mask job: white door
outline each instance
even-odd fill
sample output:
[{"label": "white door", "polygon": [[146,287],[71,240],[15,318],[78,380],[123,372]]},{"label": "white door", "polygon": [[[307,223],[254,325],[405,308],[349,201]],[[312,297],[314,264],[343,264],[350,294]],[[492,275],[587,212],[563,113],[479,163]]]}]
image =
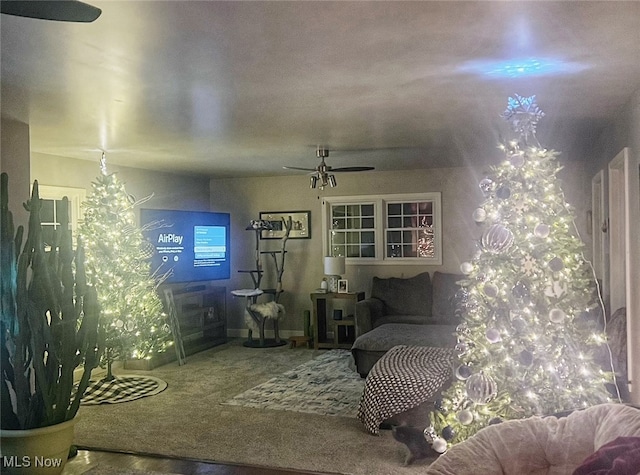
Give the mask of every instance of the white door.
[{"label": "white door", "polygon": [[609,164],[609,268],[610,310],[612,314],[619,308],[626,307],[627,325],[627,346],[629,385],[632,403],[640,404],[640,164],[638,158],[632,157],[628,148],[624,148]]}]

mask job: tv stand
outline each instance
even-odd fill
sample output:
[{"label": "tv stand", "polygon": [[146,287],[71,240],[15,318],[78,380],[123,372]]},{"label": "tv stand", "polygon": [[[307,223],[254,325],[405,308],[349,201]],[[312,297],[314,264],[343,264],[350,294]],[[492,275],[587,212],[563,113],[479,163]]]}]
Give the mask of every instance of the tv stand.
[{"label": "tv stand", "polygon": [[168,284],[161,289],[171,289],[176,309],[177,317],[180,327],[180,331],[186,354],[192,353],[227,342],[226,301],[226,287],[216,286],[209,282],[199,282],[186,284]]},{"label": "tv stand", "polygon": [[[164,298],[164,289],[171,289],[184,350],[184,355],[188,356],[203,350],[225,343],[227,338],[226,297],[226,287],[216,285],[211,281],[174,284],[162,284],[158,290],[165,305],[165,312],[168,312],[168,307]],[[124,368],[148,370],[174,360],[178,357],[173,347],[152,360],[127,360]]]}]

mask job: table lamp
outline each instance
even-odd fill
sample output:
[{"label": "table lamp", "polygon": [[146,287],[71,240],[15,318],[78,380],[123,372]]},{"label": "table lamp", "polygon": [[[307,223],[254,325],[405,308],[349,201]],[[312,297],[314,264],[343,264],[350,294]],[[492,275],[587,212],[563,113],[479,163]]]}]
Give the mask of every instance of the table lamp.
[{"label": "table lamp", "polygon": [[328,288],[329,292],[337,293],[338,288],[338,280],[341,279],[341,275],[345,272],[345,256],[328,256],[324,258],[324,274],[328,276]]}]

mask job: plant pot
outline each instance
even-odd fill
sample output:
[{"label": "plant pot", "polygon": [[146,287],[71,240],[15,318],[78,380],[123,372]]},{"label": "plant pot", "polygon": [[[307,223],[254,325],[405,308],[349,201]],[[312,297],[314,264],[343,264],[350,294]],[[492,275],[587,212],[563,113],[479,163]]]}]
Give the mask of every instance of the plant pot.
[{"label": "plant pot", "polygon": [[73,442],[74,434],[75,418],[59,424],[40,428],[25,430],[0,430],[1,449],[0,470],[3,474],[38,475],[53,475],[61,473],[67,460],[70,448]]}]

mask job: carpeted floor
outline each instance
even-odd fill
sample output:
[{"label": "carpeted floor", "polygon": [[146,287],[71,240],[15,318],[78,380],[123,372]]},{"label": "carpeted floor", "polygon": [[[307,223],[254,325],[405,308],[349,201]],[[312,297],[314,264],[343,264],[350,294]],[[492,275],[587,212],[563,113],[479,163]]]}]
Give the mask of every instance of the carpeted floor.
[{"label": "carpeted floor", "polygon": [[316,358],[236,396],[223,404],[274,410],[281,410],[335,416],[356,417],[359,402],[364,386],[364,381],[354,369],[350,350],[329,350]]},{"label": "carpeted floor", "polygon": [[[80,407],[74,442],[79,446],[184,457],[220,462],[238,463],[312,471],[351,474],[417,474],[423,471],[426,463],[403,467],[406,448],[394,440],[389,431],[381,431],[380,436],[369,435],[356,417],[330,416],[284,410],[274,410],[226,404],[231,399],[327,353],[303,348],[245,348],[239,339],[189,357],[184,367],[172,363],[147,372],[126,370],[127,373],[148,374],[167,382],[167,388],[159,394],[124,403]],[[310,405],[317,396],[309,395]]]}]

